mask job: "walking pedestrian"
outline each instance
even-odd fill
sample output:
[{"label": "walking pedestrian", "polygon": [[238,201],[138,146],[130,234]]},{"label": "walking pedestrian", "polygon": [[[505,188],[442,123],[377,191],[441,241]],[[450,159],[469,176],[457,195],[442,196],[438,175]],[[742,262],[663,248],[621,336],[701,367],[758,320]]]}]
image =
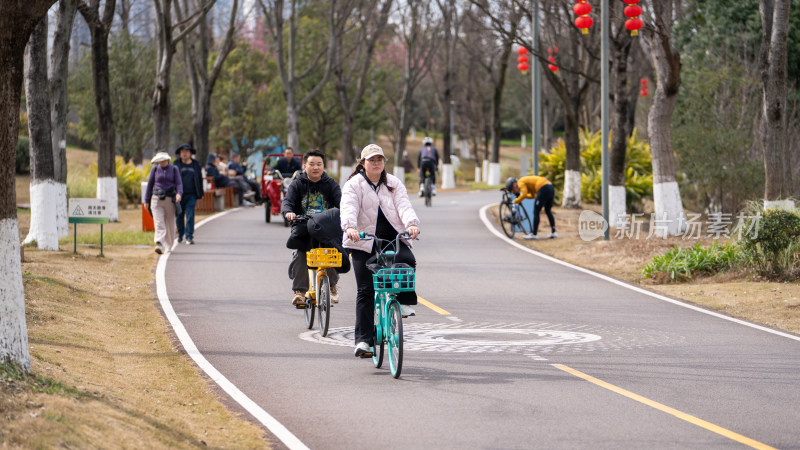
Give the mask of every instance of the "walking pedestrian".
[{"label": "walking pedestrian", "polygon": [[189,144],[183,144],[176,151],[176,155],[180,157],[175,160],[174,164],[178,169],[181,176],[183,191],[180,202],[181,210],[176,216],[177,228],[177,235],[178,243],[194,244],[193,238],[195,219],[195,209],[197,200],[202,199],[204,195],[202,173],[202,168],[199,162],[191,157],[196,154],[196,150]]},{"label": "walking pedestrian", "polygon": [[176,236],[176,204],[180,204],[183,191],[182,181],[180,172],[175,165],[170,164],[170,155],[165,152],[158,152],[151,160],[153,166],[150,173],[146,189],[145,198],[146,206],[153,216],[155,228],[154,240],[156,244],[155,252],[161,254],[171,251]]}]

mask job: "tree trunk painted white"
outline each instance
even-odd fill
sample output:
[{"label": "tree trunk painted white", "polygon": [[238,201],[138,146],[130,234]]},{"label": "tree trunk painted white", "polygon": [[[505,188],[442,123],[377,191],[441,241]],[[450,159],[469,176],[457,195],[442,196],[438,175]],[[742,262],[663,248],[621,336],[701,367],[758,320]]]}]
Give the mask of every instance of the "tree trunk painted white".
[{"label": "tree trunk painted white", "polygon": [[397,165],[394,168],[393,173],[404,185],[405,183],[405,171],[404,167]]},{"label": "tree trunk painted white", "polygon": [[353,167],[349,165],[342,165],[340,172],[339,183],[339,184],[343,186],[353,172]]},{"label": "tree trunk painted white", "polygon": [[118,196],[117,177],[98,177],[97,182],[97,198],[108,201],[109,216],[109,220],[113,222],[118,221]]},{"label": "tree trunk painted white", "polygon": [[764,210],[771,209],[780,209],[788,211],[796,211],[795,204],[792,200],[777,200],[773,201],[765,200],[764,205]]},{"label": "tree trunk painted white", "polygon": [[[672,182],[654,183],[653,188],[655,208],[654,221],[658,221],[653,234],[658,237],[666,237],[665,232],[673,236],[681,234],[686,228],[686,217],[682,207],[682,203],[679,188],[677,182],[673,181]],[[655,223],[650,225],[653,227]]]},{"label": "tree trunk painted white", "polygon": [[500,185],[500,163],[489,163],[489,172],[487,180],[487,184],[492,185]]},{"label": "tree trunk painted white", "polygon": [[55,205],[56,229],[57,236],[61,237],[69,235],[68,210],[67,187],[66,183],[56,182],[56,196],[57,196]]},{"label": "tree trunk painted white", "polygon": [[475,170],[474,180],[476,183],[481,181],[482,180],[481,175],[481,168],[477,166],[476,165]]},{"label": "tree trunk painted white", "polygon": [[562,207],[575,209],[581,207],[581,172],[574,170],[565,170],[565,180],[564,185]]},{"label": "tree trunk painted white", "polygon": [[441,189],[455,189],[455,180],[454,169],[452,164],[443,164],[442,169]]},{"label": "tree trunk painted white", "polygon": [[483,159],[481,169],[482,167],[482,176],[481,180],[484,184],[488,181],[489,163],[490,165],[489,160],[484,160]]},{"label": "tree trunk painted white", "polygon": [[4,262],[3,269],[0,273],[0,333],[0,362],[11,362],[23,368],[26,372],[30,370],[30,355],[28,351],[28,340],[25,314],[24,293],[21,268],[18,223],[16,218],[7,218],[0,220],[0,261]]},{"label": "tree trunk painted white", "polygon": [[609,225],[613,227],[625,226],[626,206],[626,190],[624,186],[609,186]]},{"label": "tree trunk painted white", "polygon": [[55,251],[59,250],[58,243],[58,236],[57,223],[52,218],[56,217],[57,209],[57,204],[59,192],[59,184],[52,180],[44,180],[30,186],[31,214],[31,220],[29,233],[22,244],[28,244],[36,241],[38,249]]}]

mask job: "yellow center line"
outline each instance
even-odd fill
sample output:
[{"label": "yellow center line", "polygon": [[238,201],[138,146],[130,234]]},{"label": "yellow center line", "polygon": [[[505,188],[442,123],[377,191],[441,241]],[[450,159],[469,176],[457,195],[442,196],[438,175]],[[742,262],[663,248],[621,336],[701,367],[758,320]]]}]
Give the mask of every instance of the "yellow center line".
[{"label": "yellow center line", "polygon": [[449,315],[451,314],[447,311],[422,298],[418,296],[417,298],[418,302],[429,308],[434,311],[442,315]]},{"label": "yellow center line", "polygon": [[551,364],[555,367],[599,386],[669,414],[715,433],[756,449],[773,449],[775,448],[698,418],[626,390],[603,381],[564,365],[558,364]]}]

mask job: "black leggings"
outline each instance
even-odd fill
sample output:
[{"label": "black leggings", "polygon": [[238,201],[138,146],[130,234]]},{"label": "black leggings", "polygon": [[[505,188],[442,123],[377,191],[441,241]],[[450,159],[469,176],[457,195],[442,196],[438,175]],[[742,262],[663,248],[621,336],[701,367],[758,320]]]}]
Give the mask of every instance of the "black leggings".
[{"label": "black leggings", "polygon": [[[373,284],[372,273],[366,266],[366,262],[373,253],[350,249],[352,264],[355,274],[357,286],[356,306],[355,343],[366,342],[369,346],[374,346],[374,297],[375,293]],[[395,258],[395,263],[404,263],[416,268],[416,260],[409,247],[404,244],[399,244],[400,248]],[[417,296],[415,292],[404,292],[397,295],[398,302],[407,305],[417,305]]]},{"label": "black leggings", "polygon": [[537,235],[540,221],[540,213],[543,206],[547,216],[553,233],[556,231],[555,220],[551,211],[554,201],[554,195],[555,193],[553,184],[548,184],[539,189],[536,196],[534,210],[533,234]]},{"label": "black leggings", "polygon": [[423,186],[426,174],[430,175],[432,179],[432,183],[435,187],[436,181],[436,176],[435,169],[436,171],[436,166],[433,160],[427,159],[429,160],[423,160],[420,166],[419,172],[420,174],[420,185]]}]

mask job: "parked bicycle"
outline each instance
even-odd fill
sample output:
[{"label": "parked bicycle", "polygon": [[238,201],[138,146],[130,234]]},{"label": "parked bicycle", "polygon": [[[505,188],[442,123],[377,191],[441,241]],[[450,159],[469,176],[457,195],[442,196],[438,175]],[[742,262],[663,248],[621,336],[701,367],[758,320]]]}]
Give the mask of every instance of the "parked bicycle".
[{"label": "parked bicycle", "polygon": [[505,188],[500,189],[503,193],[502,200],[499,207],[499,215],[501,226],[504,232],[508,237],[513,239],[516,232],[530,233],[532,229],[532,222],[526,210],[521,205],[512,203],[516,196]]},{"label": "parked bicycle", "polygon": [[374,269],[373,278],[373,284],[375,292],[374,303],[375,324],[374,331],[374,344],[372,355],[373,364],[377,369],[382,366],[384,354],[384,343],[387,347],[391,374],[395,378],[399,377],[402,369],[403,357],[403,330],[401,306],[397,300],[397,293],[414,291],[415,285],[415,270],[406,264],[394,262],[396,250],[401,243],[401,239],[411,239],[408,232],[401,233],[393,240],[385,240],[378,238],[373,234],[361,232],[360,237],[367,240],[374,239],[377,244],[377,253],[367,261],[367,267]]}]

